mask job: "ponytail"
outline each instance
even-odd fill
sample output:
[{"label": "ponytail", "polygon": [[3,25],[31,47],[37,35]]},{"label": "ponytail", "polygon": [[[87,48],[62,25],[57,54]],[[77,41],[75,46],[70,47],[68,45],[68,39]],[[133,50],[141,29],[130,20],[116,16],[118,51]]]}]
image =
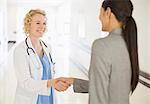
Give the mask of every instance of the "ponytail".
[{"label": "ponytail", "polygon": [[132,94],[135,89],[138,83],[139,77],[139,67],[138,56],[138,52],[137,37],[137,28],[134,18],[131,16],[130,18],[129,16],[126,22],[124,27],[123,28],[123,35],[125,42],[126,42],[129,53],[131,64],[132,73],[131,82],[131,86]]}]

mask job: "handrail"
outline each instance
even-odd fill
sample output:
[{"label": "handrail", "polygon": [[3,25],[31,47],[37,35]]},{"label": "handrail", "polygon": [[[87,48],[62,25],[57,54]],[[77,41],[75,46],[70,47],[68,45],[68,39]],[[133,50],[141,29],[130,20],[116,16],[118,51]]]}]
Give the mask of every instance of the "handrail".
[{"label": "handrail", "polygon": [[[147,73],[141,70],[140,70],[139,75],[140,75],[139,82],[145,86],[149,88],[150,88],[150,74]],[[143,79],[143,78],[145,78]],[[144,79],[146,79],[144,80]]]},{"label": "handrail", "polygon": [[147,73],[141,70],[140,70],[139,74],[143,77],[149,80],[150,80],[150,74]]},{"label": "handrail", "polygon": [[150,84],[145,82],[146,81],[144,81],[140,79],[139,78],[139,82],[145,86],[149,88],[150,88]]}]

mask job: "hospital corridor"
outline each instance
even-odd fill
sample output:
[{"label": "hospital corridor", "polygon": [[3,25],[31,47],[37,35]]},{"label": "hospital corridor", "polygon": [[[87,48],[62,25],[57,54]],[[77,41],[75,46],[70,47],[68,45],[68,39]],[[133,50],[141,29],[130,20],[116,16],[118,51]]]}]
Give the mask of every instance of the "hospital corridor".
[{"label": "hospital corridor", "polygon": [[[54,78],[65,77],[71,77],[89,80],[89,71],[92,45],[94,41],[99,38],[103,38],[108,36],[108,32],[101,31],[102,26],[99,20],[100,7],[103,0],[0,0],[0,104],[14,104],[17,82],[16,75],[13,63],[13,55],[14,49],[20,42],[25,41],[26,37],[23,28],[24,23],[24,18],[27,12],[32,9],[40,9],[46,11],[47,29],[44,35],[41,39],[47,44],[51,44],[51,53],[52,59],[55,63],[55,66],[53,70]],[[139,81],[137,87],[133,93],[134,94],[130,94],[130,104],[150,104],[150,0],[131,0],[134,6],[133,15],[137,25],[138,31],[138,43],[139,65],[140,69],[139,76]],[[55,95],[57,100],[57,104],[88,104],[89,98],[89,93],[75,93],[73,89],[73,84],[67,90],[62,92],[56,91]],[[28,53],[28,49],[26,52]]]}]

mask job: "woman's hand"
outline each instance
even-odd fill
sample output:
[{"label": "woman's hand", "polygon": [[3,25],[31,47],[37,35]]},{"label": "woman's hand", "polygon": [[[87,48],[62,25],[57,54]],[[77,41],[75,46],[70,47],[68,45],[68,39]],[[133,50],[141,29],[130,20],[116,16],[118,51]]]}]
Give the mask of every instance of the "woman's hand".
[{"label": "woman's hand", "polygon": [[53,87],[58,91],[66,91],[71,84],[73,83],[73,79],[69,78],[65,78],[61,77],[62,78],[51,79],[53,80],[48,80],[47,86],[48,88]]}]

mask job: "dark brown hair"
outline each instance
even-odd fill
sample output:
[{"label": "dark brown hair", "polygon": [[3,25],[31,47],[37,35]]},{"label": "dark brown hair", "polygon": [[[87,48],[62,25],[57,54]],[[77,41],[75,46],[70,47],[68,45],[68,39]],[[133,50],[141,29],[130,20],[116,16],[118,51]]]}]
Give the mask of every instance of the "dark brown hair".
[{"label": "dark brown hair", "polygon": [[123,37],[126,43],[128,50],[130,58],[131,64],[132,73],[131,82],[131,91],[133,92],[135,89],[138,83],[139,77],[139,70],[138,53],[137,36],[137,28],[134,18],[132,17],[133,5],[131,1],[129,0],[104,0],[102,4],[102,6],[104,9],[105,11],[108,7],[110,8],[112,13],[114,14],[118,21],[123,23],[122,27],[123,33]]}]

